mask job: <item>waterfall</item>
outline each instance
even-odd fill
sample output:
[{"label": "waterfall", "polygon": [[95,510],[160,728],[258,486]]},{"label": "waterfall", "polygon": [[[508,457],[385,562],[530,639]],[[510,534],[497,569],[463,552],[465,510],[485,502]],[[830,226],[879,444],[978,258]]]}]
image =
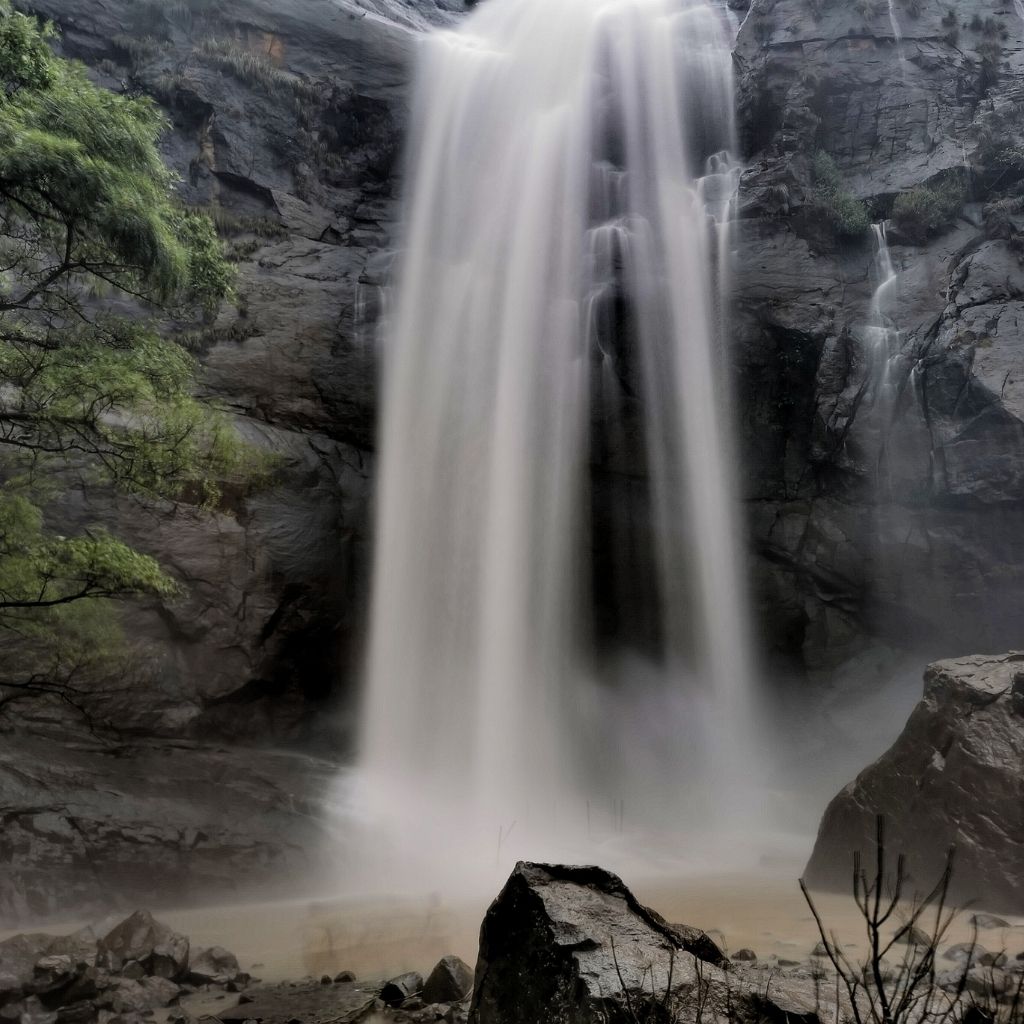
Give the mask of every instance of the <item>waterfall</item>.
[{"label": "waterfall", "polygon": [[[433,33],[423,41],[410,147],[404,244],[383,346],[385,366],[373,598],[359,771],[365,812],[410,858],[463,865],[521,853],[533,857],[565,855],[566,842],[637,822],[652,798],[662,815],[680,812],[684,792],[727,817],[730,794],[743,792],[754,742],[753,695],[726,378],[724,291],[728,284],[728,224],[738,173],[730,157],[734,132],[730,26],[719,5],[703,0],[485,0],[457,30]],[[592,472],[598,445],[608,454],[609,480],[643,495],[626,523],[605,529]],[[604,586],[620,627],[603,636],[593,594]],[[611,587],[596,562],[608,549],[619,576]]]},{"label": "waterfall", "polygon": [[871,225],[875,245],[874,278],[875,286],[872,294],[868,330],[872,343],[875,364],[882,374],[883,380],[887,382],[891,359],[898,354],[900,334],[891,317],[889,311],[893,303],[893,293],[898,277],[889,248],[886,221]]}]

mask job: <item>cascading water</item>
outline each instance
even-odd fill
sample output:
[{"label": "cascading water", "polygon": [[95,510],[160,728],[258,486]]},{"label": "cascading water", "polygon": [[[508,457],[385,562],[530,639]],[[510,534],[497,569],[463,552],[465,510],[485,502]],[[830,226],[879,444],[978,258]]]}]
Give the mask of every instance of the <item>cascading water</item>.
[{"label": "cascading water", "polygon": [[872,296],[868,326],[868,334],[873,352],[872,360],[880,394],[877,398],[884,400],[888,397],[886,393],[891,389],[891,375],[893,359],[899,356],[900,334],[890,315],[898,276],[889,247],[886,221],[871,225],[875,246],[874,274],[875,286]]},{"label": "cascading water", "polygon": [[[662,816],[695,807],[726,813],[744,786],[754,740],[752,682],[723,368],[723,292],[728,278],[728,213],[735,191],[731,41],[724,12],[705,0],[486,0],[457,31],[438,32],[424,42],[413,123],[405,245],[384,344],[386,364],[373,605],[360,767],[360,802],[372,820],[375,864],[397,848],[398,868],[477,864],[515,855],[564,856],[575,841],[639,821],[649,800]],[[602,532],[591,468],[598,442],[622,457],[612,474],[645,492],[631,524]],[[606,582],[592,551],[617,546],[616,622],[632,618],[653,640],[641,658],[624,657],[638,631],[603,638],[593,594]],[[703,802],[676,800],[705,787]]]}]

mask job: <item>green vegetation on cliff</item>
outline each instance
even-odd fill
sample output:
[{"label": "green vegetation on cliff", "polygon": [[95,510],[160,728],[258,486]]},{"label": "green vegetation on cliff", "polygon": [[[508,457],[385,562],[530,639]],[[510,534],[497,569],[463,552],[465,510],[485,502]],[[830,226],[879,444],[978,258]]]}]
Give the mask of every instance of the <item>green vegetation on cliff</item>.
[{"label": "green vegetation on cliff", "polygon": [[149,101],[111,94],[91,83],[82,67],[55,56],[49,45],[53,30],[0,1],[0,544],[0,688],[55,689],[66,700],[80,674],[109,661],[119,644],[111,600],[134,594],[172,595],[176,586],[153,560],[71,512],[50,523],[48,515],[71,479],[149,497],[213,504],[219,495],[216,481],[242,472],[247,455],[226,418],[193,398],[195,360],[167,334],[170,325],[186,325],[211,314],[231,290],[232,274],[210,218],[185,210],[175,199],[175,180],[156,148],[165,122]]},{"label": "green vegetation on cliff", "polygon": [[841,173],[832,157],[820,150],[815,156],[813,164],[813,178],[814,184],[813,205],[819,214],[837,236],[852,238],[864,235],[870,228],[871,221],[866,206],[846,189]]}]

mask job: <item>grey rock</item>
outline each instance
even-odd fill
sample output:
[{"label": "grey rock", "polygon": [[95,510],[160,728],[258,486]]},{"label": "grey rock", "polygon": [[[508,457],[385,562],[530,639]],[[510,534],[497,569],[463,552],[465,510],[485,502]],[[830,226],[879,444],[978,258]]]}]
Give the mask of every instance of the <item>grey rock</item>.
[{"label": "grey rock", "polygon": [[380,993],[380,997],[386,1005],[393,1007],[401,1005],[409,998],[417,995],[423,990],[424,982],[423,976],[416,972],[407,972],[387,980]]},{"label": "grey rock", "polygon": [[977,656],[934,663],[925,672],[925,694],[893,747],[836,797],[825,812],[805,876],[811,885],[846,890],[853,851],[873,849],[876,815],[886,818],[886,845],[893,864],[897,855],[904,854],[911,883],[919,892],[929,889],[943,872],[946,850],[955,843],[957,852],[950,893],[952,902],[981,904],[1011,912],[1024,912],[1024,875],[1018,867],[1024,862],[1024,720],[1011,709],[1010,686],[1024,659],[1020,653],[996,657]]},{"label": "grey rock", "polygon": [[912,926],[906,931],[901,934],[898,941],[902,944],[926,948],[931,945],[931,936],[921,928],[916,926]]},{"label": "grey rock", "polygon": [[470,994],[473,986],[473,970],[457,956],[449,955],[444,957],[436,964],[424,984],[422,996],[425,1003],[432,1004],[459,1002]]},{"label": "grey rock", "polygon": [[82,965],[89,967],[94,966],[97,953],[97,938],[92,928],[88,926],[66,936],[58,936],[50,945],[47,952],[49,956],[68,956],[76,966]]},{"label": "grey rock", "polygon": [[189,961],[188,980],[194,984],[200,984],[213,982],[223,984],[236,979],[241,972],[237,958],[234,954],[219,946],[191,950]]},{"label": "grey rock", "polygon": [[118,979],[114,985],[102,998],[102,1004],[116,1014],[136,1013],[142,1014],[148,1011],[168,1006],[178,998],[180,990],[178,986],[168,979],[160,977],[147,977],[139,981],[128,979]]},{"label": "grey rock", "polygon": [[163,979],[181,978],[187,970],[189,958],[189,939],[175,932],[168,926],[154,919],[149,911],[141,910],[135,912],[116,926],[100,940],[100,949],[123,964],[135,960],[150,974]]},{"label": "grey rock", "polygon": [[48,952],[46,956],[40,958],[34,966],[34,974],[32,986],[35,992],[40,995],[53,992],[69,986],[76,976],[77,966],[72,957],[64,954],[53,954]]},{"label": "grey rock", "polygon": [[754,962],[758,959],[756,954],[752,949],[746,948],[742,948],[731,955],[731,959],[732,959],[738,962]]},{"label": "grey rock", "polygon": [[984,913],[973,914],[970,920],[972,925],[982,930],[989,930],[1005,928],[1009,927],[1009,922],[1002,918],[996,915]]},{"label": "grey rock", "polygon": [[355,974],[350,971],[342,971],[335,975],[334,980],[333,978],[334,983],[354,983],[357,979]]}]

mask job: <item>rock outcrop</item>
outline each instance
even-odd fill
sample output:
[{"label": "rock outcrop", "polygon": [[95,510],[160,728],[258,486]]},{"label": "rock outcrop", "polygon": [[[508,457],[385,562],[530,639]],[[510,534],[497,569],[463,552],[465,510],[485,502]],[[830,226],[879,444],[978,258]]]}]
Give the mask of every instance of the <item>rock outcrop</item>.
[{"label": "rock outcrop", "polygon": [[805,878],[812,887],[848,889],[853,850],[870,855],[875,845],[876,816],[884,815],[888,856],[905,855],[911,888],[924,893],[943,872],[947,849],[956,847],[951,901],[984,906],[1000,912],[1024,914],[1024,653],[998,657],[977,656],[935,663],[926,670],[924,696],[895,745],[835,798],[824,815]]},{"label": "rock outcrop", "polygon": [[[336,771],[335,764],[299,754],[152,742],[132,747],[66,742],[59,745],[43,738],[5,736],[0,747],[0,919],[9,927],[20,922],[98,915],[143,904],[157,908],[280,894],[301,879],[313,878],[331,849],[323,804]],[[181,952],[160,949],[156,955],[181,959]]]}]

